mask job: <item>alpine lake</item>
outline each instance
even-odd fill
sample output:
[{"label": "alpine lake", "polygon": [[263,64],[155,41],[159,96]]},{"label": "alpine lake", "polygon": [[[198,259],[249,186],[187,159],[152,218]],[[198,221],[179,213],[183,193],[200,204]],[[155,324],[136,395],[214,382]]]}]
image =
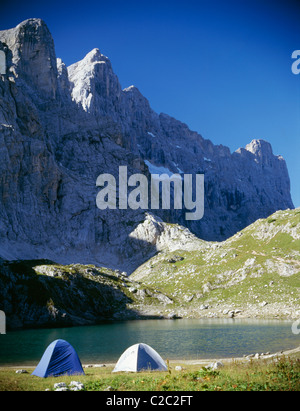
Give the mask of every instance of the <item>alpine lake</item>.
[{"label": "alpine lake", "polygon": [[193,360],[241,357],[245,355],[268,352],[273,353],[298,347],[300,343],[300,335],[292,331],[292,321],[240,319],[179,319],[175,320],[141,320],[105,323],[99,325],[48,329],[34,329],[9,331],[5,334],[0,335],[0,366],[36,366],[48,345],[56,339],[63,339],[69,342],[76,350],[83,364],[115,363],[126,348],[137,343],[146,343],[156,350],[164,360]]}]

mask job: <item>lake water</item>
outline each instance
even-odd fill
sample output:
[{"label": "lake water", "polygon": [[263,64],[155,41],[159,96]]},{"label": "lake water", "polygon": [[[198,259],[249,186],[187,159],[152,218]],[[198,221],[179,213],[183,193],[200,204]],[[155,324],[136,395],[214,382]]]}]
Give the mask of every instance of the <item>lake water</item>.
[{"label": "lake water", "polygon": [[0,365],[37,365],[47,346],[56,339],[63,339],[69,342],[76,350],[83,364],[92,363],[116,362],[124,350],[133,344],[143,342],[153,347],[165,359],[177,359],[188,360],[197,359],[237,357],[246,354],[268,352],[274,353],[283,350],[295,348],[300,345],[300,335],[293,334],[291,329],[292,321],[262,320],[215,319],[191,320],[179,319],[177,320],[151,320],[131,321],[79,327],[31,330],[9,331],[4,335],[0,335]]}]

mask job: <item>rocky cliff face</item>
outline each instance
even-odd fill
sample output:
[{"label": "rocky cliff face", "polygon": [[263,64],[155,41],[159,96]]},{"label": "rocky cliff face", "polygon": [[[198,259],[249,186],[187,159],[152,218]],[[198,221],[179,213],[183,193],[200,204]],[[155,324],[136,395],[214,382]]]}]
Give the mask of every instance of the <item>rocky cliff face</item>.
[{"label": "rocky cliff face", "polygon": [[8,329],[23,328],[34,328],[97,324],[102,321],[111,320],[145,319],[152,317],[143,314],[141,306],[150,309],[153,304],[163,308],[168,305],[172,305],[173,301],[166,295],[152,288],[146,287],[138,282],[133,281],[121,272],[93,266],[76,264],[65,266],[59,265],[47,260],[3,261],[0,257],[0,304],[6,315]]},{"label": "rocky cliff face", "polygon": [[[146,98],[133,86],[122,89],[109,60],[94,48],[84,59],[67,68],[61,59],[56,58],[53,40],[45,23],[39,19],[28,19],[11,30],[0,31],[0,48],[6,55],[6,74],[0,76],[0,256],[7,259],[22,258],[46,258],[63,263],[77,262],[102,264],[111,267],[131,271],[157,251],[156,241],[168,225],[163,225],[158,238],[150,238],[153,232],[143,228],[148,218],[144,210],[99,210],[96,205],[97,188],[95,184],[99,173],[109,173],[118,176],[118,166],[128,165],[128,174],[142,173],[146,175],[160,168],[173,173],[205,173],[205,212],[202,220],[187,222],[180,211],[155,210],[154,221],[177,222],[186,226],[199,237],[206,240],[223,240],[259,218],[267,216],[278,209],[293,208],[290,193],[289,178],[284,158],[273,155],[270,144],[262,140],[255,140],[232,154],[226,146],[216,146],[177,120],[165,114],[157,114],[151,108]],[[166,229],[163,242],[171,234]]]}]

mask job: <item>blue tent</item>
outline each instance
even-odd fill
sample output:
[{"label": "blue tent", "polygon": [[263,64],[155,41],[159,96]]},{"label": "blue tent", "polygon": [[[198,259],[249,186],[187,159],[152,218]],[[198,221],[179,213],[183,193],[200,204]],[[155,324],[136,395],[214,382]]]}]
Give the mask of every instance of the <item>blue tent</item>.
[{"label": "blue tent", "polygon": [[68,342],[64,340],[59,339],[54,341],[48,346],[35,370],[33,371],[32,375],[45,378],[50,376],[69,375],[85,375],[79,358],[75,350]]}]

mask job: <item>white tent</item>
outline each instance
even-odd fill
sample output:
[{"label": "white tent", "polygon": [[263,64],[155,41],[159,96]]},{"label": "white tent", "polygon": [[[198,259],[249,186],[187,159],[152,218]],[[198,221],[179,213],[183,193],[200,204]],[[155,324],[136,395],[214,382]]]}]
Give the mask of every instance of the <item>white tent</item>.
[{"label": "white tent", "polygon": [[114,372],[126,371],[129,372],[137,372],[145,370],[167,371],[167,367],[165,363],[159,354],[152,348],[148,345],[143,343],[133,345],[125,350],[119,359],[113,371]]}]

